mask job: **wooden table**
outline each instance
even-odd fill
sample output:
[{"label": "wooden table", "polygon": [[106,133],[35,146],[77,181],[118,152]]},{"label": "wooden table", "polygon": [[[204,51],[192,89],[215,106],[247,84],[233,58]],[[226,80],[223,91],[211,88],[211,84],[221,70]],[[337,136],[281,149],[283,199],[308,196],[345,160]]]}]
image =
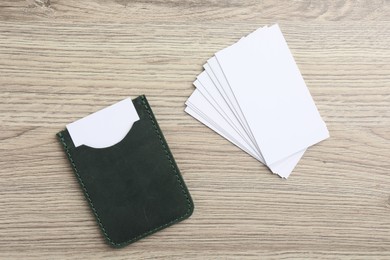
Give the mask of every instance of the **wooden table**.
[{"label": "wooden table", "polygon": [[[48,259],[67,258],[94,259],[107,258],[122,259],[153,258],[182,259],[231,259],[328,258],[390,259],[390,1],[288,1],[219,1],[209,0],[179,1],[157,0],[153,1],[107,0],[32,0],[26,1],[2,0],[0,6],[0,259]],[[129,96],[135,97],[141,94],[147,95],[195,202],[196,208],[191,218],[122,249],[113,249],[106,245],[55,134],[68,123]],[[321,114],[327,123],[331,138],[309,149],[289,179],[283,180],[271,174],[267,168],[184,112],[184,103],[194,89],[192,83],[205,61],[216,52],[261,26],[279,23]]]}]

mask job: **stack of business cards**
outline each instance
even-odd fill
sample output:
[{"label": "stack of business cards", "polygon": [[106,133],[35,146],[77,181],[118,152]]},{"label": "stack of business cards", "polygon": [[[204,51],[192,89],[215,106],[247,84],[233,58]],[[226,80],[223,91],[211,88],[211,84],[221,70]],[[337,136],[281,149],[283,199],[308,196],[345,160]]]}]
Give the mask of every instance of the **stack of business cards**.
[{"label": "stack of business cards", "polygon": [[278,25],[260,28],[232,45],[216,53],[214,57],[210,58],[204,66],[204,70],[197,78],[194,83],[196,89],[186,102],[186,112],[264,164],[274,173],[285,178],[289,176],[303,155],[307,148],[329,137],[329,133],[326,126],[319,113]]}]

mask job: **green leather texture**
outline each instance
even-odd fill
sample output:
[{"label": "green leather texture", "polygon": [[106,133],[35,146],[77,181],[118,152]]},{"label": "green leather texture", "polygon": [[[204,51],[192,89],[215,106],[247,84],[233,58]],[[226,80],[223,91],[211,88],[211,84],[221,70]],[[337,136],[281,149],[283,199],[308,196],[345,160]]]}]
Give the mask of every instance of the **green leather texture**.
[{"label": "green leather texture", "polygon": [[138,113],[140,120],[134,123],[131,129],[123,140],[110,147],[97,149],[83,145],[75,147],[67,130],[63,130],[57,134],[84,193],[87,200],[108,243],[115,247],[122,247],[189,217],[192,213],[194,208],[192,200],[173,157],[145,96],[140,96],[132,101]]}]

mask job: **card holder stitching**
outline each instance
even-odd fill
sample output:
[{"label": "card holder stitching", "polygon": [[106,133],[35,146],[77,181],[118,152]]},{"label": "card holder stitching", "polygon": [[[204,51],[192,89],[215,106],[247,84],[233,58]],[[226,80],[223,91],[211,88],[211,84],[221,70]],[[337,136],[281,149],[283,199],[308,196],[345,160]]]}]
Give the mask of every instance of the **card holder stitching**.
[{"label": "card holder stitching", "polygon": [[158,137],[161,144],[164,149],[166,156],[169,161],[172,168],[175,174],[177,180],[187,201],[188,208],[185,214],[181,216],[176,218],[169,222],[147,231],[142,234],[127,241],[120,243],[114,243],[108,235],[102,223],[96,210],[85,186],[78,172],[77,168],[73,159],[69,151],[68,145],[66,143],[62,132],[58,133],[58,135],[65,149],[67,155],[70,161],[78,180],[81,185],[85,195],[90,205],[102,231],[109,243],[115,246],[120,247],[135,241],[139,239],[155,232],[161,229],[177,222],[185,218],[191,214],[191,201],[181,181],[175,166],[164,143],[164,141],[160,133],[154,120],[150,110],[144,96],[141,96],[142,103],[144,107],[148,113],[149,118],[151,121],[155,130],[155,132]]},{"label": "card holder stitching", "polygon": [[[190,213],[191,209],[191,202],[187,193],[181,181],[175,166],[165,145],[159,130],[158,129],[156,123],[155,123],[151,113],[147,104],[145,101],[144,96],[141,97],[141,98],[145,108],[148,113],[150,119],[155,129],[155,131],[165,152],[167,157],[174,172],[177,180],[181,187],[182,191],[186,198],[188,208],[186,214],[183,215],[183,217],[187,216]],[[180,218],[176,219],[177,220]]]},{"label": "card holder stitching", "polygon": [[70,161],[78,180],[84,192],[85,196],[90,204],[92,209],[95,216],[98,221],[100,227],[104,234],[104,235],[111,244],[116,245],[109,237],[105,229],[95,208],[87,190],[83,182],[72,157],[70,153],[67,145],[62,134],[63,133],[59,133],[59,136],[64,147],[67,155]]}]

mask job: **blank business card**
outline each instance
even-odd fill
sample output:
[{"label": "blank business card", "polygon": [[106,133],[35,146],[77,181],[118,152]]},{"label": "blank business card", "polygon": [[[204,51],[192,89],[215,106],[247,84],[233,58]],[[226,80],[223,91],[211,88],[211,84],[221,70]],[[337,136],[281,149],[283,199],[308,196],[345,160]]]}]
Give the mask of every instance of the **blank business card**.
[{"label": "blank business card", "polygon": [[214,57],[210,58],[204,66],[205,71],[199,74],[194,83],[196,90],[187,101],[186,112],[212,129],[270,168],[273,173],[285,178],[289,176],[307,148],[329,137],[329,133],[325,124],[321,117],[278,25],[260,28],[228,47],[216,53]]},{"label": "blank business card", "polygon": [[95,148],[102,148],[109,147],[119,142],[124,138],[131,128],[134,122],[139,121],[139,116],[130,97],[112,105],[69,124],[66,127],[70,135],[75,146],[76,147],[83,145]]}]

